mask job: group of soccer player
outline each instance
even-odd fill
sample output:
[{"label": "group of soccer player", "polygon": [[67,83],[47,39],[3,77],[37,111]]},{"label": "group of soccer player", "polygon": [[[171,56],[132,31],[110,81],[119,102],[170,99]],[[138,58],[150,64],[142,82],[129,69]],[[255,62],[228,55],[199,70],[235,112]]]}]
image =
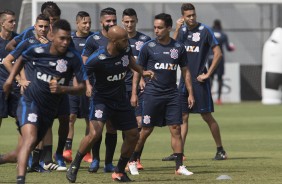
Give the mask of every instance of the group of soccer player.
[{"label": "group of soccer player", "polygon": [[[218,124],[211,114],[214,110],[209,79],[220,61],[222,54],[218,43],[211,29],[205,25],[196,21],[196,9],[191,3],[184,3],[181,8],[182,17],[177,22],[173,38],[169,37],[173,24],[170,14],[162,13],[155,16],[153,26],[155,35],[154,39],[136,30],[138,20],[136,10],[129,8],[124,10],[122,16],[122,27],[117,25],[116,10],[109,7],[101,10],[100,15],[101,31],[91,33],[91,18],[87,12],[81,11],[77,13],[76,20],[77,30],[71,33],[71,27],[68,21],[60,19],[61,11],[56,3],[49,1],[44,3],[34,25],[18,35],[13,32],[16,20],[14,12],[7,10],[1,12],[0,17],[1,28],[0,37],[1,51],[0,79],[1,87],[0,122],[9,115],[15,118],[20,134],[17,146],[15,150],[0,156],[0,164],[17,162],[17,183],[25,183],[26,172],[50,172],[50,170],[67,171],[66,176],[69,182],[75,183],[82,159],[91,163],[88,172],[97,172],[100,166],[100,148],[104,125],[106,125],[106,135],[105,142],[106,148],[104,172],[112,172],[112,180],[129,183],[131,179],[127,176],[126,171],[133,175],[138,175],[143,168],[140,158],[146,140],[153,131],[154,127],[168,126],[171,136],[172,154],[162,159],[164,161],[175,161],[175,175],[188,175],[194,174],[183,165],[185,140],[188,132],[188,123],[189,113],[199,113],[208,125],[218,148],[214,160],[225,160],[228,156],[223,148]],[[85,118],[86,128],[85,134],[73,159],[72,154],[72,143],[74,135],[74,124],[77,118]],[[55,118],[59,118],[58,143],[57,149],[52,160],[52,126]],[[123,139],[120,156],[117,165],[113,166],[113,158],[117,142],[117,130],[121,130]],[[214,56],[209,70],[205,66],[210,48]],[[179,88],[176,83],[178,65],[181,69],[181,78]],[[65,162],[71,163],[67,170]]]}]

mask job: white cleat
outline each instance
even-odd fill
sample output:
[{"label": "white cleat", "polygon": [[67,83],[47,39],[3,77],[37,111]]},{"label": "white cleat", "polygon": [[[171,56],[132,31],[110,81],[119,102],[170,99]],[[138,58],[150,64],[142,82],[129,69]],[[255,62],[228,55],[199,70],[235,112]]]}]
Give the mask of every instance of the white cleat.
[{"label": "white cleat", "polygon": [[137,166],[137,162],[133,161],[134,162],[129,162],[128,164],[128,168],[131,175],[139,175],[138,169]]},{"label": "white cleat", "polygon": [[183,165],[182,167],[181,165],[177,171],[175,171],[176,176],[177,175],[184,175],[188,176],[193,174],[194,173],[189,171],[185,168],[187,167]]},{"label": "white cleat", "polygon": [[56,164],[51,162],[51,164],[50,162],[47,166],[44,162],[44,164],[43,168],[46,170],[51,170],[62,171],[66,171],[67,169],[67,167],[60,166]]}]

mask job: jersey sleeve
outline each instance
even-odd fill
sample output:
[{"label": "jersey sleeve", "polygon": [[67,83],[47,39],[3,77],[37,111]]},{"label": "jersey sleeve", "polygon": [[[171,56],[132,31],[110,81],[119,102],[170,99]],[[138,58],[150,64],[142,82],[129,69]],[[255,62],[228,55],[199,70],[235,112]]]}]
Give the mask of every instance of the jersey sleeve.
[{"label": "jersey sleeve", "polygon": [[23,33],[19,34],[18,36],[14,37],[15,42],[18,44],[23,40]]},{"label": "jersey sleeve", "polygon": [[208,43],[210,46],[212,48],[217,45],[219,45],[219,44],[215,37],[213,32],[210,28],[206,27],[207,29],[206,33],[207,35],[207,39]]},{"label": "jersey sleeve", "polygon": [[16,59],[20,56],[23,52],[24,51],[28,48],[28,41],[26,40],[24,40],[20,42],[14,50],[9,53]]},{"label": "jersey sleeve", "polygon": [[181,68],[187,66],[188,60],[187,54],[185,48],[185,46],[183,45],[181,45],[181,49],[179,50],[180,52],[179,51],[180,60],[179,65]]},{"label": "jersey sleeve", "polygon": [[98,49],[95,44],[95,39],[94,41],[93,36],[90,36],[86,41],[82,54],[82,56],[84,56],[89,57],[94,51]]}]

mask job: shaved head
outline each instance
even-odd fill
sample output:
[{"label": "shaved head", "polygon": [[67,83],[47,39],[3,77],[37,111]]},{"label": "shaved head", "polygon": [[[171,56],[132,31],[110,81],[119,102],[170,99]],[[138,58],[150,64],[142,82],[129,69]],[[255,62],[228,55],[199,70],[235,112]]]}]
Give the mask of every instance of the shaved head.
[{"label": "shaved head", "polygon": [[121,39],[128,38],[128,37],[127,33],[125,29],[121,27],[116,25],[117,26],[114,26],[110,27],[109,31],[108,32],[108,38],[113,41]]}]

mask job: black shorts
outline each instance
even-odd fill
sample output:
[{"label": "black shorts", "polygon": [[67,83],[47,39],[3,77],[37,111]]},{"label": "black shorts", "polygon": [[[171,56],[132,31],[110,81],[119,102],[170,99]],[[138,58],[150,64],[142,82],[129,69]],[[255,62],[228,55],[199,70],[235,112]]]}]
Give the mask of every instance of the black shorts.
[{"label": "black shorts", "polygon": [[182,124],[181,104],[179,102],[179,93],[177,92],[173,92],[175,93],[165,95],[161,95],[143,94],[143,101],[142,122],[142,127],[149,127],[158,126],[160,127],[168,125]]},{"label": "black shorts", "polygon": [[69,98],[67,94],[64,94],[61,99],[61,101],[59,105],[57,117],[64,116],[69,116],[70,112]]},{"label": "black shorts", "polygon": [[7,118],[8,116],[15,117],[16,117],[16,113],[19,100],[20,96],[20,93],[18,92],[11,92],[8,97],[9,98],[5,99],[5,93],[2,91],[0,91],[0,118]]},{"label": "black shorts", "polygon": [[77,96],[79,95],[69,95],[69,96],[70,114],[74,114],[77,115],[77,118],[88,118],[89,116],[89,98],[85,95]]}]

